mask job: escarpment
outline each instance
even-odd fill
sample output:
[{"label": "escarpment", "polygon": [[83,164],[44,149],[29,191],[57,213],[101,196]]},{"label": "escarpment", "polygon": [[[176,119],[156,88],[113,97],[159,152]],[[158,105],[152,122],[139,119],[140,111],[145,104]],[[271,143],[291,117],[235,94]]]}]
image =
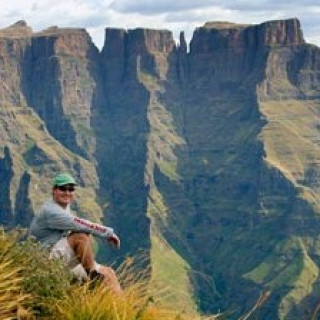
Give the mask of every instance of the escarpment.
[{"label": "escarpment", "polygon": [[150,280],[154,288],[169,287],[176,307],[211,313],[220,311],[235,310],[230,318],[235,319],[253,307],[261,292],[268,292],[269,299],[255,314],[260,319],[309,319],[316,306],[319,268],[319,211],[320,189],[319,185],[320,155],[319,130],[320,102],[319,87],[320,49],[304,40],[298,19],[267,21],[258,25],[242,25],[225,22],[209,22],[194,31],[189,50],[182,31],[178,45],[169,30],[106,28],[104,48],[99,52],[84,29],[63,29],[55,27],[36,33],[23,21],[0,31],[0,120],[1,152],[0,156],[1,196],[0,220],[4,226],[26,225],[43,199],[49,195],[49,180],[56,172],[64,170],[73,172],[80,184],[76,208],[81,215],[101,220],[114,227],[122,238],[122,249],[117,253],[99,247],[100,258],[119,263],[124,257],[143,253],[143,265],[150,263]]}]

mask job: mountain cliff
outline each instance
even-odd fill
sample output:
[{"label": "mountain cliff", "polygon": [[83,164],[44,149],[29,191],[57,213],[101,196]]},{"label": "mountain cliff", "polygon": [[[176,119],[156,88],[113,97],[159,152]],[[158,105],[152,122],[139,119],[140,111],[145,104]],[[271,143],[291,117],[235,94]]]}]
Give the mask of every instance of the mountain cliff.
[{"label": "mountain cliff", "polygon": [[151,266],[151,279],[154,288],[168,287],[170,291],[168,302],[178,307],[206,312],[229,311],[231,320],[252,307],[262,291],[270,294],[266,304],[259,309],[257,316],[263,319],[308,319],[316,307],[320,288],[318,281],[320,258],[319,234],[320,192],[319,180],[320,48],[305,42],[298,19],[268,21],[258,25],[240,25],[227,22],[209,22],[194,31],[189,52],[182,32],[177,45],[170,31],[142,29],[129,30],[106,28],[104,48],[99,52],[84,29],[63,29],[55,27],[36,33],[22,21],[0,31],[0,119],[1,123],[0,186],[0,222],[10,228],[17,225],[26,226],[43,200],[50,195],[50,179],[59,171],[71,171],[80,183],[79,192],[75,207],[79,214],[112,225],[122,238],[122,249],[117,254],[100,246],[99,258],[121,262],[126,255],[140,254]]}]

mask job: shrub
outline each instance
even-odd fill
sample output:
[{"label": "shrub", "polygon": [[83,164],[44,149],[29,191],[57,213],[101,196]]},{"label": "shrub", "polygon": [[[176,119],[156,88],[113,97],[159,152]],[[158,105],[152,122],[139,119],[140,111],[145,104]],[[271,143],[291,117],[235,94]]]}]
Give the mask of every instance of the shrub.
[{"label": "shrub", "polygon": [[68,269],[63,265],[61,261],[54,259],[49,259],[48,251],[40,246],[34,239],[29,238],[24,241],[18,242],[16,244],[12,249],[11,255],[15,265],[21,265],[21,270],[22,280],[21,284],[24,292],[33,296],[34,297],[32,307],[33,311],[40,316],[47,316],[51,314],[57,300],[61,299],[71,287],[70,283],[72,278],[72,276]]}]

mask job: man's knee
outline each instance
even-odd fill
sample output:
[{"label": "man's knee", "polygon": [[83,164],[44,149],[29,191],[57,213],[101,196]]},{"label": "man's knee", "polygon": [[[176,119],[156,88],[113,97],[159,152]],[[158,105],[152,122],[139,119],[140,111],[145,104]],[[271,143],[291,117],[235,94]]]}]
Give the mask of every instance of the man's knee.
[{"label": "man's knee", "polygon": [[80,245],[91,245],[91,239],[90,235],[85,233],[79,232],[75,232],[73,233],[72,233],[67,237],[70,247],[74,249]]},{"label": "man's knee", "polygon": [[116,272],[110,267],[105,266],[101,265],[99,269],[99,273],[101,273],[104,277],[104,283],[113,293],[117,293],[118,294],[122,292],[122,289],[117,277]]},{"label": "man's knee", "polygon": [[117,277],[117,276],[114,270],[110,267],[105,266],[101,265],[99,269],[99,272],[103,274],[108,277],[112,278]]}]

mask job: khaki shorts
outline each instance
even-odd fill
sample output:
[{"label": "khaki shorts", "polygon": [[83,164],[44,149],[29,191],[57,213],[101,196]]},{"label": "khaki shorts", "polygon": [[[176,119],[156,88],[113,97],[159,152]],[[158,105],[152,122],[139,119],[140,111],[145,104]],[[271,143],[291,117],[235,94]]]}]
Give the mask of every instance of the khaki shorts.
[{"label": "khaki shorts", "polygon": [[[85,279],[89,278],[85,270],[76,257],[74,252],[72,248],[70,246],[66,237],[63,237],[53,246],[50,252],[49,258],[61,259],[64,263],[78,279]],[[96,261],[95,264],[95,268],[99,273],[100,266]]]}]

